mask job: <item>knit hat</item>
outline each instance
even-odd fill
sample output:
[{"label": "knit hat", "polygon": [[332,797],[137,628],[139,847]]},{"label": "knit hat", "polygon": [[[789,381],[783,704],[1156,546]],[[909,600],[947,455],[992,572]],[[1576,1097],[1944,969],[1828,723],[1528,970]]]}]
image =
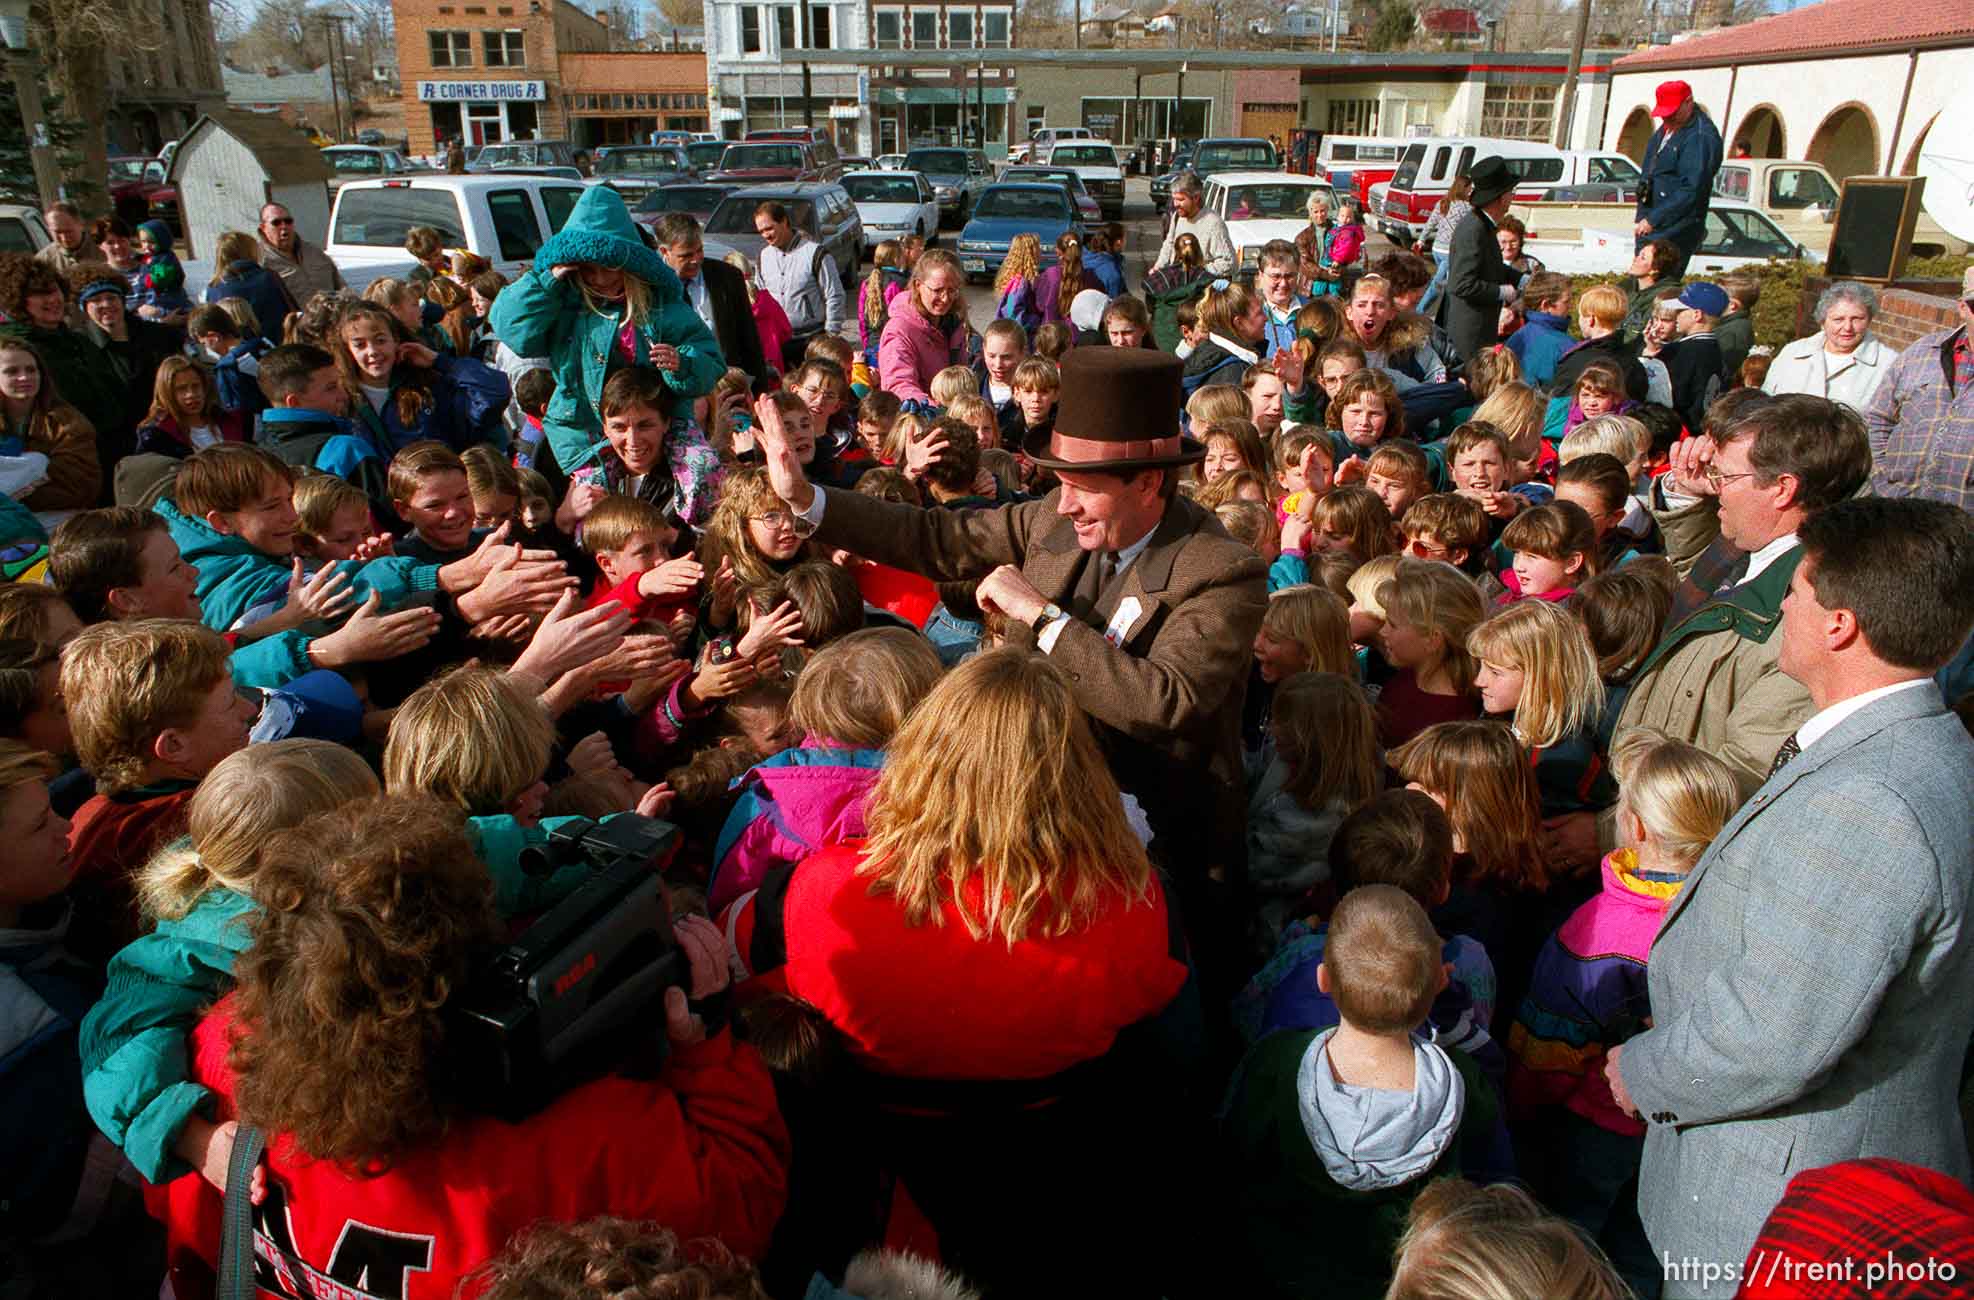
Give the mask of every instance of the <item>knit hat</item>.
[{"label": "knit hat", "polygon": [[131,290],[127,282],[99,279],[88,282],[78,291],[76,300],[78,307],[85,305],[93,298],[107,294],[112,294],[120,298],[126,297]]}]

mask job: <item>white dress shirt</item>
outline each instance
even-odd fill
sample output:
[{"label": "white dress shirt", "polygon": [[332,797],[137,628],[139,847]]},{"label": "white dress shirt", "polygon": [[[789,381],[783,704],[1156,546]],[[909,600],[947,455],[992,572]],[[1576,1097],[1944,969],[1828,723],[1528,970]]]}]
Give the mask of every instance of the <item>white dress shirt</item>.
[{"label": "white dress shirt", "polygon": [[1807,752],[1812,745],[1832,731],[1847,718],[1875,701],[1901,691],[1926,686],[1934,680],[1931,676],[1922,676],[1864,692],[1827,706],[1802,724],[1795,733],[1799,752]]}]

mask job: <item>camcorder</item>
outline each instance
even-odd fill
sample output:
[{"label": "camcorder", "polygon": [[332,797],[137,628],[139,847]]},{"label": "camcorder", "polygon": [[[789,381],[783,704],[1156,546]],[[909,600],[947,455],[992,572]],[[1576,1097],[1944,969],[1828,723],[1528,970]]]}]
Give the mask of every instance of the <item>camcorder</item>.
[{"label": "camcorder", "polygon": [[[447,1056],[456,1092],[472,1108],[513,1121],[521,1121],[579,1082],[611,1072],[649,1075],[661,1067],[669,1048],[662,1002],[673,984],[690,989],[689,962],[675,940],[660,874],[677,850],[681,833],[669,822],[627,813],[602,822],[578,818],[555,827],[545,844],[524,849],[521,866],[532,875],[546,876],[573,865],[588,868],[585,882],[480,965],[458,997],[449,1000]],[[713,1007],[696,1007],[713,1029],[725,1008],[723,994]]]}]

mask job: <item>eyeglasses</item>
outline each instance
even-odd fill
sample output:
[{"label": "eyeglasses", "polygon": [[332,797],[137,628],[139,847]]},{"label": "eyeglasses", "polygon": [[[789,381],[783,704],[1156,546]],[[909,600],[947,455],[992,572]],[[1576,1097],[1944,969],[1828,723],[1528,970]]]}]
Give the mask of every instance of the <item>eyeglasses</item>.
[{"label": "eyeglasses", "polygon": [[769,528],[793,527],[796,518],[789,511],[777,510],[751,516],[750,519],[766,524]]},{"label": "eyeglasses", "polygon": [[1746,478],[1755,477],[1754,472],[1748,472],[1729,474],[1722,474],[1716,466],[1709,464],[1704,471],[1704,476],[1715,492],[1719,492],[1725,482]]}]

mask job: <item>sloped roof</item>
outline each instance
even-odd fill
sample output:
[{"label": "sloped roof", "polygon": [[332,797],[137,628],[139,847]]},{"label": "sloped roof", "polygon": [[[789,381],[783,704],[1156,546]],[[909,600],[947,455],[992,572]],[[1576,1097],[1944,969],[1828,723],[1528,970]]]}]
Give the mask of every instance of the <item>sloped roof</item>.
[{"label": "sloped roof", "polygon": [[334,173],[315,145],[298,129],[274,115],[247,112],[231,109],[215,109],[200,117],[182,139],[181,147],[174,154],[169,179],[177,183],[185,163],[198,152],[188,147],[203,132],[220,129],[240,140],[258,159],[276,184],[285,184],[330,179]]},{"label": "sloped roof", "polygon": [[223,65],[222,74],[227,101],[238,104],[282,104],[298,102],[328,102],[332,97],[330,65],[311,71],[292,71],[270,76],[263,73],[240,71]]},{"label": "sloped roof", "polygon": [[1791,12],[1777,14],[1623,57],[1613,64],[1613,73],[1652,69],[1713,65],[1793,57],[1813,57],[1918,45],[1974,45],[1974,5],[1965,0],[1823,0]]},{"label": "sloped roof", "polygon": [[1112,4],[1104,6],[1088,16],[1084,21],[1084,25],[1119,22],[1134,16],[1133,11],[1119,4]]}]

